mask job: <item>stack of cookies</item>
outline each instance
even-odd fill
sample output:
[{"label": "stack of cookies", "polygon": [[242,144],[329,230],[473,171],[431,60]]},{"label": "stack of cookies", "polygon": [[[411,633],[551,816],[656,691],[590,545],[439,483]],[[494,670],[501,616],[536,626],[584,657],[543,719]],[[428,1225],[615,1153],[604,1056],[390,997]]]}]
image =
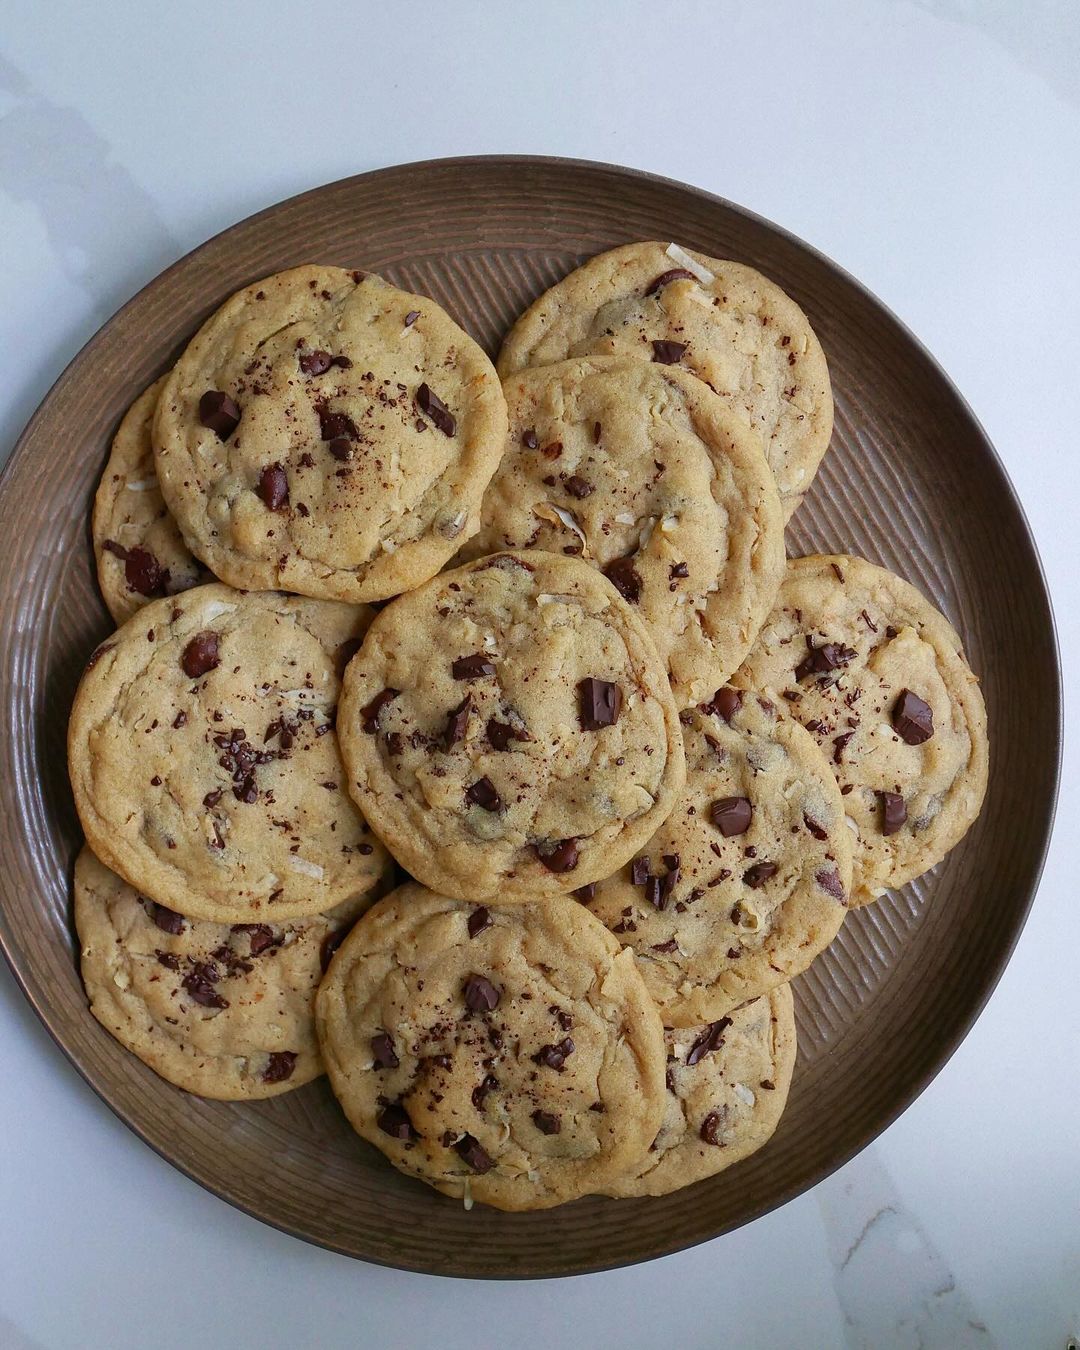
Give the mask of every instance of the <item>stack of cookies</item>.
[{"label": "stack of cookies", "polygon": [[783,1111],[796,1053],[791,981],[832,941],[848,912],[938,863],[977,816],[988,775],[985,709],[953,628],[911,585],[854,556],[785,559],[783,528],[808,489],[831,436],[832,402],[825,356],[804,314],[777,286],[745,266],[646,242],[597,256],[542,296],[512,327],[495,366],[440,307],[368,274],[307,265],[238,292],[198,332],[172,371],[139,397],[119,428],[95,503],[93,529],[102,593],[120,628],[91,655],[70,719],[69,770],[88,845],[75,866],[75,914],[91,1011],[115,1037],[174,1085],[214,1098],[257,1098],[290,1091],[325,1071],[349,1122],[399,1168],[457,1199],[516,1211],[551,1206],[585,1194],[661,1195],[727,1168],[769,1139]]}]

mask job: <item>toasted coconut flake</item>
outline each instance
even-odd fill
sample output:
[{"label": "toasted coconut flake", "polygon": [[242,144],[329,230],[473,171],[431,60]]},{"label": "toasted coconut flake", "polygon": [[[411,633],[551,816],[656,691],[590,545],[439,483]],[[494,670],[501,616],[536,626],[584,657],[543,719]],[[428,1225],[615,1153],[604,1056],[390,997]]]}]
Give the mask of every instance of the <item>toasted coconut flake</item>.
[{"label": "toasted coconut flake", "polygon": [[696,260],[692,255],[675,243],[670,243],[665,252],[677,265],[690,272],[703,285],[707,285],[715,281],[715,275]]}]

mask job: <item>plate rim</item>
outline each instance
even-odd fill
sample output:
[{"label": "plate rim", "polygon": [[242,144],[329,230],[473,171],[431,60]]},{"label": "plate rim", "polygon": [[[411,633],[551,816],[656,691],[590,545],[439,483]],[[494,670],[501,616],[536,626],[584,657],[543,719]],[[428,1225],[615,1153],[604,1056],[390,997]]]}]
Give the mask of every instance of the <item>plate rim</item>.
[{"label": "plate rim", "polygon": [[406,1258],[390,1260],[353,1251],[287,1223],[270,1218],[218,1189],[187,1165],[169,1156],[148,1137],[135,1117],[114,1100],[107,1086],[96,1082],[63,1041],[44,1004],[35,997],[20,966],[20,955],[0,907],[0,948],[17,985],[55,1045],[97,1097],[138,1138],[171,1167],[218,1199],[261,1223],[298,1240],[370,1265],[445,1279],[514,1281],[570,1278],[626,1268],[678,1253],[717,1239],[779,1209],[838,1171],[891,1127],[945,1068],[970,1032],[996,990],[1027,923],[1045,871],[1059,801],[1063,751],[1063,678],[1058,627],[1043,561],[1028,516],[1001,456],[974,409],[942,364],[912,329],[873,291],[828,254],[767,217],[707,189],[653,172],[609,162],[562,156],[499,153],[430,158],[385,165],[304,189],[227,225],[173,261],[136,290],[71,357],[49,387],[18,436],[0,473],[0,524],[6,515],[8,482],[25,452],[37,423],[78,366],[90,360],[115,324],[145,293],[178,268],[187,265],[234,231],[252,226],[266,216],[328,191],[360,186],[397,173],[418,173],[483,165],[505,169],[535,167],[576,172],[602,172],[670,188],[741,217],[777,235],[839,275],[890,322],[933,371],[981,440],[1019,523],[1033,562],[1053,657],[1052,679],[1054,739],[1051,754],[1052,778],[1047,791],[1034,865],[1021,911],[994,966],[986,971],[979,993],[937,1055],[931,1067],[910,1086],[856,1144],[739,1219],[705,1235],[672,1244],[661,1242],[630,1260],[596,1261],[570,1272],[552,1271],[478,1273],[435,1270]]}]

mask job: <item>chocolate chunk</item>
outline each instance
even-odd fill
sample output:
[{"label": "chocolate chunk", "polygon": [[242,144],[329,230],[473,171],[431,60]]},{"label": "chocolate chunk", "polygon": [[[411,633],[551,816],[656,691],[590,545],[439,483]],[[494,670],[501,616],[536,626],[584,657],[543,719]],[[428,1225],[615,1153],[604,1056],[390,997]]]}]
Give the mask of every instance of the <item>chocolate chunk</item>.
[{"label": "chocolate chunk", "polygon": [[631,864],[631,880],[633,885],[643,886],[647,883],[650,873],[650,863],[647,857],[640,856],[634,859]]},{"label": "chocolate chunk", "polygon": [[559,1071],[563,1069],[566,1060],[574,1051],[576,1047],[572,1038],[567,1037],[557,1044],[549,1044],[544,1046],[532,1058],[536,1064]]},{"label": "chocolate chunk", "polygon": [[320,349],[309,352],[301,352],[298,358],[299,367],[302,373],[310,376],[319,375],[331,368],[332,359],[329,353]]},{"label": "chocolate chunk", "polygon": [[328,968],[334,954],[344,941],[350,931],[348,927],[344,927],[326,934],[321,944],[320,953],[321,967],[324,974]]},{"label": "chocolate chunk", "polygon": [[208,1008],[223,1009],[229,1007],[229,1002],[215,990],[214,986],[220,978],[217,968],[209,963],[195,962],[191,970],[182,980],[182,986],[194,1002]]},{"label": "chocolate chunk", "polygon": [[465,794],[466,799],[470,804],[474,804],[491,813],[502,809],[501,799],[494,785],[488,777],[484,776],[469,786]]},{"label": "chocolate chunk", "polygon": [[532,1112],[532,1119],[538,1130],[545,1135],[553,1135],[559,1133],[561,1129],[561,1123],[559,1117],[551,1113],[539,1109]]},{"label": "chocolate chunk", "polygon": [[420,311],[412,310],[407,313],[404,318],[404,326],[407,328],[412,326],[420,316]]},{"label": "chocolate chunk", "polygon": [[125,578],[127,586],[138,593],[148,597],[164,591],[170,579],[169,569],[162,567],[153,553],[141,548],[137,547],[127,552],[125,563]]},{"label": "chocolate chunk", "polygon": [[260,474],[257,491],[259,496],[269,510],[278,511],[289,503],[288,481],[286,473],[280,462],[264,467]]},{"label": "chocolate chunk", "polygon": [[593,485],[577,474],[567,477],[564,481],[564,486],[567,492],[577,499],[583,499],[589,496],[594,490]]},{"label": "chocolate chunk", "polygon": [[183,917],[174,911],[155,902],[150,902],[150,916],[159,929],[172,935],[179,935],[184,931],[185,925]]},{"label": "chocolate chunk", "polygon": [[573,890],[573,896],[583,903],[589,903],[595,898],[597,883],[593,882]]},{"label": "chocolate chunk", "polygon": [[212,390],[204,393],[199,401],[199,420],[202,425],[215,432],[222,441],[226,440],[233,432],[241,420],[240,408],[227,393]]},{"label": "chocolate chunk", "polygon": [[578,843],[574,837],[560,841],[550,841],[534,845],[534,851],[545,868],[556,875],[575,870],[579,857]]},{"label": "chocolate chunk", "polygon": [[340,462],[348,462],[352,457],[352,442],[346,437],[334,437],[327,442],[327,448],[333,458]]},{"label": "chocolate chunk", "polygon": [[663,860],[667,869],[666,874],[659,880],[659,903],[657,907],[662,910],[666,907],[671,895],[681,876],[681,872],[679,854],[663,855]]},{"label": "chocolate chunk", "polygon": [[211,630],[206,630],[199,633],[188,642],[183,651],[181,659],[182,668],[189,678],[196,679],[208,673],[220,664],[218,634]]},{"label": "chocolate chunk", "polygon": [[645,900],[659,910],[664,910],[667,898],[664,893],[661,878],[657,876],[649,876],[645,884]]},{"label": "chocolate chunk", "polygon": [[642,590],[642,578],[633,565],[633,554],[612,561],[603,569],[603,573],[628,603],[638,603]]},{"label": "chocolate chunk", "polygon": [[655,277],[643,293],[647,297],[657,293],[666,286],[675,280],[682,279],[694,280],[693,274],[684,268],[672,268]]},{"label": "chocolate chunk", "polygon": [[844,750],[854,735],[854,731],[850,731],[834,738],[833,743],[834,747],[833,756],[833,762],[838,765],[842,763],[842,755]]},{"label": "chocolate chunk", "polygon": [[489,1093],[499,1087],[499,1082],[493,1075],[487,1074],[481,1083],[472,1091],[471,1098],[476,1111],[483,1111],[486,1097]]},{"label": "chocolate chunk", "polygon": [[465,737],[469,720],[473,707],[471,695],[467,695],[463,701],[448,714],[447,720],[442,739],[443,748],[448,751]]},{"label": "chocolate chunk", "polygon": [[827,830],[811,818],[808,814],[804,813],[803,818],[804,825],[814,838],[820,840],[825,840],[827,837]]},{"label": "chocolate chunk", "polygon": [[826,643],[819,647],[814,647],[809,636],[807,638],[808,654],[795,669],[795,680],[801,681],[811,675],[825,674],[849,663],[857,654],[854,650],[839,643]]},{"label": "chocolate chunk", "polygon": [[701,705],[702,711],[719,716],[730,724],[732,716],[742,708],[742,696],[741,692],[728,686],[724,686],[716,690],[711,701]]},{"label": "chocolate chunk", "polygon": [[760,862],[749,868],[743,875],[744,882],[753,889],[759,888],[778,871],[778,865],[771,862]]},{"label": "chocolate chunk", "polygon": [[728,1017],[724,1017],[708,1025],[693,1043],[688,1054],[685,1062],[688,1067],[694,1066],[708,1054],[717,1051],[723,1044],[723,1033],[732,1023],[732,1019]]},{"label": "chocolate chunk", "polygon": [[653,349],[653,362],[668,365],[675,364],[679,362],[687,349],[688,344],[667,340],[653,340],[651,345]]},{"label": "chocolate chunk", "polygon": [[521,438],[523,446],[528,449],[533,450],[538,448],[539,442],[537,434],[534,429],[530,428],[524,431]]},{"label": "chocolate chunk", "polygon": [[602,434],[602,424],[598,421],[593,423],[592,434],[593,444],[599,444]]},{"label": "chocolate chunk", "polygon": [[430,388],[426,383],[422,383],[416,393],[416,402],[421,411],[425,414],[444,435],[451,437],[455,434],[456,426],[456,420],[447,407]]},{"label": "chocolate chunk", "polygon": [[319,414],[321,438],[325,441],[332,441],[339,438],[345,438],[351,441],[357,440],[359,434],[354,422],[347,414],[339,412],[329,412],[324,408],[319,408]]},{"label": "chocolate chunk", "polygon": [[362,638],[354,637],[344,640],[336,649],[334,657],[336,671],[339,677],[343,674],[346,666],[362,645]]},{"label": "chocolate chunk", "polygon": [[183,710],[179,710],[172,723],[173,729],[179,729],[187,724],[187,713]]},{"label": "chocolate chunk", "polygon": [[375,1120],[379,1129],[391,1137],[403,1141],[415,1140],[418,1136],[406,1111],[400,1103],[386,1105]]},{"label": "chocolate chunk", "polygon": [[687,578],[689,574],[688,564],[685,562],[681,562],[671,565],[669,571],[669,579],[674,580]]},{"label": "chocolate chunk", "polygon": [[218,805],[223,795],[223,789],[218,788],[212,790],[206,794],[203,799],[203,804],[206,808],[211,809]]},{"label": "chocolate chunk", "polygon": [[478,652],[472,655],[458,658],[452,662],[452,675],[455,680],[466,680],[493,675],[496,669],[494,663],[483,653]]},{"label": "chocolate chunk", "polygon": [[700,1128],[700,1138],[709,1145],[722,1146],[718,1134],[721,1123],[721,1115],[717,1112],[710,1112],[704,1119]]},{"label": "chocolate chunk", "polygon": [[283,938],[276,938],[272,928],[265,924],[240,923],[231,925],[231,932],[249,935],[250,947],[250,955],[257,956],[269,948],[281,945]]},{"label": "chocolate chunk", "polygon": [[728,797],[713,802],[710,808],[710,817],[713,823],[726,838],[741,835],[747,831],[752,819],[753,809],[749,799],[742,797]]},{"label": "chocolate chunk", "polygon": [[174,954],[155,949],[155,955],[158,962],[164,967],[174,971],[179,970],[179,958]]},{"label": "chocolate chunk", "polygon": [[486,733],[488,741],[494,750],[505,753],[511,741],[520,742],[525,742],[531,739],[527,732],[509,723],[504,723],[492,718],[487,722]]},{"label": "chocolate chunk", "polygon": [[283,1051],[281,1052],[271,1052],[268,1056],[268,1062],[262,1076],[265,1083],[272,1084],[286,1081],[292,1076],[297,1058],[297,1052]]},{"label": "chocolate chunk", "polygon": [[466,1134],[453,1145],[454,1150],[475,1173],[482,1174],[487,1172],[494,1166],[494,1162],[477,1140],[470,1134]]},{"label": "chocolate chunk", "polygon": [[878,795],[881,804],[882,834],[888,836],[897,833],[907,821],[907,811],[905,802],[901,794],[891,792],[879,791]]},{"label": "chocolate chunk", "polygon": [[233,792],[236,799],[247,804],[254,804],[258,798],[257,784],[253,773],[249,773],[239,782],[234,785]]},{"label": "chocolate chunk", "polygon": [[820,886],[836,900],[843,902],[846,898],[842,882],[836,868],[822,868],[815,873],[815,879]]},{"label": "chocolate chunk", "polygon": [[493,1011],[498,1005],[500,1000],[500,993],[488,979],[478,974],[470,974],[466,979],[463,986],[463,994],[466,1005],[473,1012]]},{"label": "chocolate chunk", "polygon": [[909,745],[919,745],[930,739],[934,733],[932,708],[909,689],[904,689],[900,694],[893,708],[892,715],[893,726],[902,739]]},{"label": "chocolate chunk", "polygon": [[387,687],[382,690],[361,710],[362,724],[363,730],[368,734],[376,734],[379,728],[379,721],[382,710],[398,696],[401,691]]},{"label": "chocolate chunk", "polygon": [[579,721],[583,730],[594,731],[613,725],[617,722],[622,708],[623,698],[621,687],[615,683],[595,678],[589,677],[578,682],[579,708]]},{"label": "chocolate chunk", "polygon": [[481,906],[472,911],[467,922],[468,933],[470,938],[474,938],[494,924],[489,910],[485,907]]},{"label": "chocolate chunk", "polygon": [[382,1069],[394,1069],[398,1067],[400,1062],[395,1050],[391,1037],[385,1031],[380,1031],[371,1038],[371,1048],[375,1067]]}]

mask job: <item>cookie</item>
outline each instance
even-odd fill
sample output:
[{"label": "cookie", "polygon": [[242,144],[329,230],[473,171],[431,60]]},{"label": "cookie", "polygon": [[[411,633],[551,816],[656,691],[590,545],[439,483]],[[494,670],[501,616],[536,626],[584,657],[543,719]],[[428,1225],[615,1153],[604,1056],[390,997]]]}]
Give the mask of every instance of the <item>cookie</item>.
[{"label": "cookie", "polygon": [[672,808],[685,771],[676,707],[657,650],[635,611],[600,573],[578,559],[537,551],[497,553],[441,575],[377,613],[344,679],[337,726],[351,792],[372,827],[407,871],[433,889],[463,899],[518,901],[573,890],[610,873],[647,840]]},{"label": "cookie", "polygon": [[687,779],[672,813],[633,861],[597,886],[588,907],[635,954],[643,977],[667,1027],[683,1027],[713,1021],[798,974],[832,941],[841,926],[852,881],[852,837],[845,820],[844,801],[826,759],[808,732],[784,715],[773,701],[723,686],[709,704],[682,713]]},{"label": "cookie", "polygon": [[344,901],[327,914],[281,923],[227,925],[188,919],[140,895],[84,847],[75,865],[74,913],[81,949],[81,970],[92,1013],[116,1039],[172,1084],[201,1096],[232,1100],[270,1097],[300,1086],[324,1072],[314,1028],[314,995],[329,955],[373,896]]},{"label": "cookie", "polygon": [[475,1200],[506,1210],[540,1210],[601,1188],[640,1163],[661,1125],[664,1107],[665,1049],[661,1022],[629,955],[583,907],[563,898],[491,909],[444,897],[411,883],[392,893],[364,916],[335,956],[316,998],[317,1030],[332,1087],[353,1127],[403,1171],[458,1199]]},{"label": "cookie", "polygon": [[659,242],[629,244],[594,257],[540,297],[514,324],[497,359],[500,376],[582,355],[628,355],[665,365],[680,365],[708,383],[760,437],[788,519],[810,485],[832,434],[833,404],[826,358],[804,312],[774,283],[746,265],[716,259]]},{"label": "cookie", "polygon": [[181,357],[160,395],[154,430],[156,464],[164,496],[192,550],[216,575],[235,586],[251,589],[279,588],[321,598],[355,602],[382,599],[415,586],[436,573],[478,526],[480,498],[502,452],[506,431],[505,405],[496,373],[483,351],[432,300],[398,290],[378,277],[331,267],[304,266],[272,276],[235,294],[205,323]]},{"label": "cookie", "polygon": [[617,1197],[663,1195],[716,1174],[760,1149],[774,1133],[787,1100],[796,1054],[796,1029],[791,988],[784,984],[709,1025],[665,1033],[668,1060],[666,1108],[661,1128],[643,1164],[603,1191]]},{"label": "cookie", "polygon": [[852,904],[864,904],[918,876],[941,860],[978,816],[987,783],[988,751],[986,712],[979,686],[965,659],[960,638],[945,618],[909,583],[855,556],[817,555],[791,561],[774,610],[735,680],[776,698],[814,735],[830,762],[841,787],[849,825],[856,842]]},{"label": "cookie", "polygon": [[79,816],[93,852],[141,893],[186,916],[220,922],[280,922],[325,910],[370,891],[386,867],[385,854],[349,797],[333,726],[339,690],[338,668],[355,648],[371,614],[367,609],[270,593],[240,593],[218,583],[149,603],[93,653],[77,692],[68,732],[69,769]]},{"label": "cookie", "polygon": [[680,707],[700,701],[738,669],[772,604],[784,570],[783,520],[772,476],[755,437],[701,381],[681,370],[629,358],[586,357],[511,375],[504,384],[511,423],[507,450],[483,500],[481,529],[462,553],[471,558],[503,548],[536,547],[558,553],[575,552],[604,572],[646,623],[664,662]]},{"label": "cookie", "polygon": [[117,624],[123,623],[152,598],[183,591],[206,579],[204,570],[188,549],[161,495],[151,445],[151,428],[159,394],[166,380],[162,377],[141,394],[120,422],[94,501],[92,533],[99,585],[107,607]]}]

